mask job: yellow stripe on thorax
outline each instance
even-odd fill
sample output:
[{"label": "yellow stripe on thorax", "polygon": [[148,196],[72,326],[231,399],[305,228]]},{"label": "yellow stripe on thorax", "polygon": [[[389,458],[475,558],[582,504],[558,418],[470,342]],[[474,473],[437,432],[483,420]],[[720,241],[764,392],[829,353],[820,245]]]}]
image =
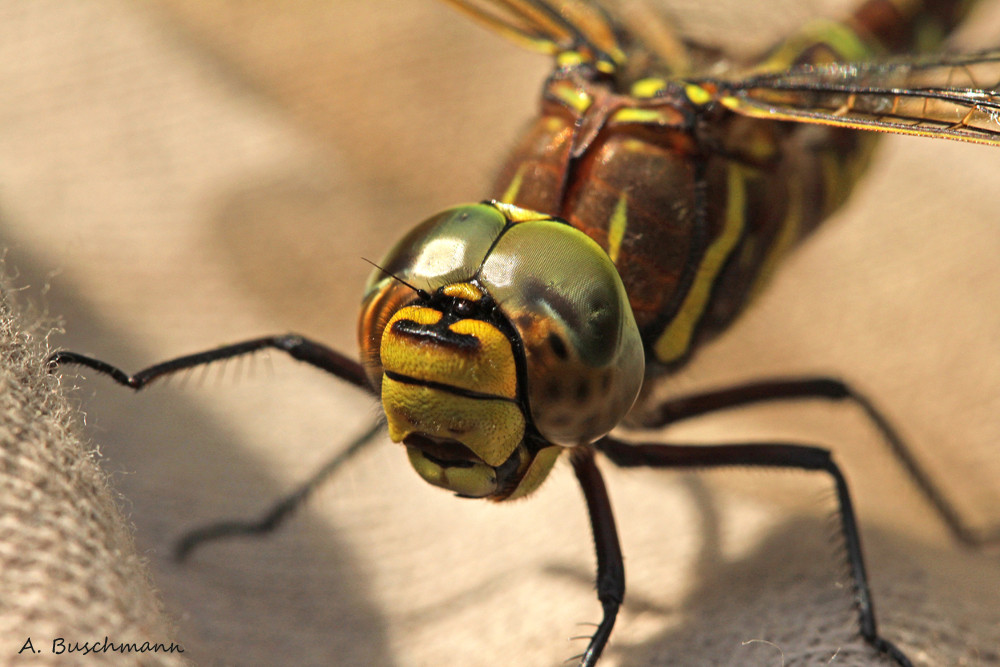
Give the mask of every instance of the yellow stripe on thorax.
[{"label": "yellow stripe on thorax", "polygon": [[516,172],[510,183],[500,199],[501,202],[510,204],[513,203],[518,195],[522,185],[525,171],[527,167],[527,163],[522,163]]},{"label": "yellow stripe on thorax", "polygon": [[664,363],[669,363],[678,359],[686,353],[690,346],[695,327],[701,318],[710,299],[714,282],[741,237],[745,222],[747,169],[737,165],[729,167],[727,206],[723,228],[720,234],[709,246],[702,258],[691,286],[677,314],[654,344],[655,358]]},{"label": "yellow stripe on thorax", "polygon": [[627,225],[627,195],[623,194],[620,197],[611,217],[608,232],[608,243],[607,254],[613,263],[617,263],[618,258],[620,253],[621,245]]}]

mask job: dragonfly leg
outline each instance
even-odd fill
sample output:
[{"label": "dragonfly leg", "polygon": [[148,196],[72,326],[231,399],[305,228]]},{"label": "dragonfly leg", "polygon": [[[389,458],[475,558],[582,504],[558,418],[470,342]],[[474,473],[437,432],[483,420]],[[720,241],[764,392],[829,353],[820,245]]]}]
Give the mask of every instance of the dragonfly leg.
[{"label": "dragonfly leg", "polygon": [[174,556],[177,561],[185,561],[194,549],[207,542],[234,536],[251,536],[267,534],[278,528],[313,492],[342,466],[374,439],[385,427],[380,419],[345,449],[339,452],[325,464],[313,475],[292,492],[277,501],[256,520],[229,520],[214,522],[189,531],[182,536],[175,545]]},{"label": "dragonfly leg", "polygon": [[597,560],[597,594],[603,610],[602,621],[592,636],[584,653],[579,656],[581,667],[591,667],[596,664],[610,637],[625,590],[625,580],[623,558],[612,509],[606,486],[594,458],[593,450],[588,447],[578,447],[572,451],[571,458],[575,473],[583,491],[587,505],[595,544]]},{"label": "dragonfly leg", "polygon": [[839,507],[840,522],[855,590],[855,604],[858,610],[860,635],[873,647],[903,667],[911,667],[912,663],[900,649],[877,633],[875,613],[863,556],[859,531],[851,498],[845,477],[826,449],[796,444],[772,443],[697,445],[628,443],[607,436],[593,445],[617,465],[624,467],[699,468],[730,466],[756,466],[785,468],[826,472],[834,481]]},{"label": "dragonfly leg", "polygon": [[767,402],[802,400],[846,401],[858,406],[877,430],[896,458],[900,461],[920,490],[930,501],[956,539],[970,545],[977,546],[1000,541],[1000,532],[977,530],[966,525],[961,516],[923,468],[887,417],[865,395],[839,379],[820,376],[795,377],[766,379],[669,399],[641,419],[641,425],[646,428],[657,428],[710,413]]},{"label": "dragonfly leg", "polygon": [[[328,372],[370,393],[374,393],[361,364],[324,345],[295,334],[287,334],[253,339],[177,358],[156,364],[131,375],[104,361],[69,351],[59,351],[50,356],[48,361],[51,369],[67,365],[77,365],[90,368],[109,377],[119,383],[137,391],[158,378],[196,367],[255,353],[267,349],[281,350],[292,357]],[[385,424],[379,421],[341,452],[331,459],[292,493],[280,499],[258,519],[250,521],[225,521],[209,524],[188,532],[177,543],[174,554],[176,559],[181,561],[187,558],[194,549],[204,543],[231,536],[264,534],[273,531],[299,507],[316,488],[379,433]]]},{"label": "dragonfly leg", "polygon": [[273,349],[285,352],[292,357],[328,372],[370,393],[374,393],[361,364],[322,344],[294,334],[258,338],[180,357],[156,364],[131,375],[106,362],[74,352],[60,351],[50,355],[48,362],[51,368],[68,365],[75,365],[87,367],[106,375],[120,384],[138,390],[158,378],[192,368],[255,353],[265,349]]}]

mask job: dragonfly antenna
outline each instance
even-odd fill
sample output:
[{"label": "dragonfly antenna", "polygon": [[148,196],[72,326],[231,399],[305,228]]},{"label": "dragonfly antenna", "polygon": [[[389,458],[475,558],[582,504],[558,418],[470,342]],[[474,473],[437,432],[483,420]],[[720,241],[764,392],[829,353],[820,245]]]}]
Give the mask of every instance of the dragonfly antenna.
[{"label": "dragonfly antenna", "polygon": [[361,259],[393,279],[414,291],[423,299],[429,299],[430,297],[428,292],[411,284],[378,264],[366,258],[362,257]]}]

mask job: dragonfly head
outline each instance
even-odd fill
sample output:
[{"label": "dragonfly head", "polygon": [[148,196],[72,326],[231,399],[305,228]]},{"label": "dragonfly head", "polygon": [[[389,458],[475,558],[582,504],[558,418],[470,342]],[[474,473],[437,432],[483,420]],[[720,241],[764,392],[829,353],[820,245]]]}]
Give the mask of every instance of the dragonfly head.
[{"label": "dragonfly head", "polygon": [[374,386],[380,387],[391,440],[405,444],[411,464],[424,480],[466,496],[501,500],[525,496],[544,480],[563,448],[590,443],[610,431],[628,412],[640,389],[645,365],[642,344],[624,288],[611,260],[593,240],[560,220],[514,207],[493,202],[449,209],[417,226],[390,251],[368,282],[359,329],[363,363]]}]

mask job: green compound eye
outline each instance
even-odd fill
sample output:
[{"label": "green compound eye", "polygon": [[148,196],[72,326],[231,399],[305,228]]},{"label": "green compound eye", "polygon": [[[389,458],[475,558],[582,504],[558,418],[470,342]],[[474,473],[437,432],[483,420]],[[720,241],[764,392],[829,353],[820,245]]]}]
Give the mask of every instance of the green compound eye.
[{"label": "green compound eye", "polygon": [[627,414],[641,387],[644,371],[644,350],[622,281],[604,250],[583,233],[558,220],[546,219],[517,223],[502,236],[484,262],[478,278],[519,333],[526,356],[528,402],[534,424],[548,441],[569,446],[592,442],[608,432]]},{"label": "green compound eye", "polygon": [[486,253],[508,223],[504,215],[494,207],[484,203],[453,208],[442,212],[417,225],[393,246],[370,276],[365,289],[365,298],[392,281],[394,276],[418,288],[432,292],[447,284],[464,282],[472,278],[478,270]]}]

